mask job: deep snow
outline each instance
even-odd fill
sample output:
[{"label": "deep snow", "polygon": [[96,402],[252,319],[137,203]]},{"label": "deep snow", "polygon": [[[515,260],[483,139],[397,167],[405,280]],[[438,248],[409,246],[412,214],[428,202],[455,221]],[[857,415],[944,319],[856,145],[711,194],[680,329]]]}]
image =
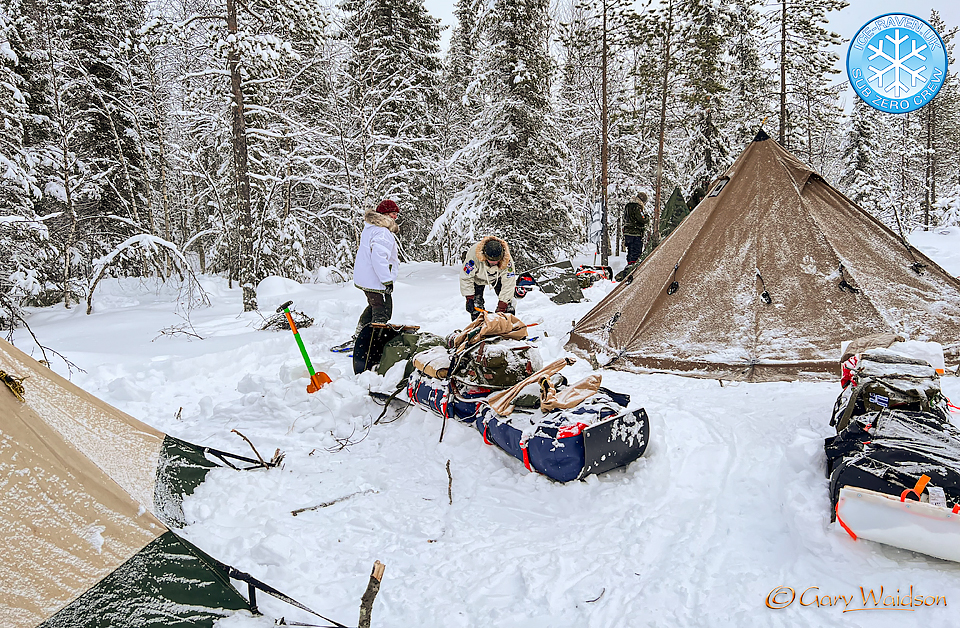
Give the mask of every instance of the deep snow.
[{"label": "deep snow", "polygon": [[[287,298],[317,322],[301,332],[316,367],[335,381],[314,395],[306,394],[306,371],[290,333],[256,331],[263,318],[257,313],[240,314],[241,294],[220,278],[201,278],[214,305],[186,313],[176,305],[177,287],[128,280],[101,282],[90,317],[80,307],[31,310],[30,325],[45,345],[56,348],[85,371],[69,374],[74,383],[172,436],[246,455],[252,453],[233,428],[251,439],[265,458],[277,448],[287,453],[284,468],[246,473],[217,469],[184,505],[190,525],[181,533],[212,555],[250,573],[340,623],[356,625],[359,602],[375,558],[387,565],[373,614],[373,626],[471,627],[766,626],[953,626],[959,622],[950,611],[960,602],[960,565],[848,537],[830,518],[822,446],[839,383],[728,384],[666,375],[636,375],[603,370],[603,386],[630,394],[651,418],[651,443],[644,457],[625,469],[561,486],[531,472],[462,425],[450,423],[441,444],[439,418],[415,408],[394,422],[370,427],[381,411],[366,390],[390,385],[374,373],[353,376],[349,358],[327,350],[350,336],[363,304],[362,293],[350,284],[299,284],[274,278],[260,285],[260,309],[267,316]],[[456,268],[424,263],[403,265],[396,285],[394,322],[414,323],[441,336],[468,323],[458,291]],[[587,291],[589,302],[557,306],[535,291],[517,304],[522,319],[542,319],[540,347],[545,363],[564,355],[565,333],[614,285],[606,282]],[[842,613],[843,608],[800,604],[800,596],[854,596],[850,609],[862,608],[860,586],[877,594],[883,592],[945,597],[949,606]],[[960,274],[960,228],[913,234],[912,241],[954,274]],[[261,594],[257,599],[268,618],[239,614],[218,622],[221,628],[269,626],[275,618],[322,624],[317,618]],[[770,610],[764,600],[778,586],[794,587],[799,599],[786,609]],[[591,368],[583,360],[563,372],[572,380],[586,376]],[[960,379],[944,377],[946,395],[960,400]],[[290,511],[346,497],[334,505],[293,516]],[[15,344],[37,356],[27,335],[20,330]],[[452,505],[448,504],[447,460],[452,472]],[[67,375],[63,361],[54,360],[54,369]],[[174,332],[179,325],[202,338]]]}]

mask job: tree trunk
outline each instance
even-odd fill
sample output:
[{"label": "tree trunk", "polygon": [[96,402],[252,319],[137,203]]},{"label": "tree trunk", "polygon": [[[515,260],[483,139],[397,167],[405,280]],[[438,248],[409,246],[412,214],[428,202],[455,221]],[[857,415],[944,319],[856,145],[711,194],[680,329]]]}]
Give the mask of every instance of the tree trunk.
[{"label": "tree trunk", "polygon": [[601,231],[601,264],[605,266],[609,264],[610,245],[609,240],[608,213],[608,106],[607,63],[608,48],[607,33],[607,0],[603,0],[602,11],[602,75],[601,132]]},{"label": "tree trunk", "polygon": [[[230,73],[233,101],[232,134],[232,142],[238,202],[238,221],[239,259],[238,278],[243,294],[243,307],[245,312],[252,311],[257,309],[253,247],[253,225],[248,168],[247,139],[245,129],[244,110],[242,86],[239,64],[240,60],[237,50],[233,46],[228,55],[228,68]],[[235,0],[226,0],[228,32],[235,36],[238,31],[238,25]]]},{"label": "tree trunk", "polygon": [[780,105],[779,136],[778,140],[782,146],[787,147],[786,132],[786,120],[787,116],[786,95],[786,59],[787,23],[787,0],[782,0],[781,23],[780,56]]},{"label": "tree trunk", "polygon": [[672,0],[668,5],[668,12],[667,29],[665,35],[661,105],[660,110],[660,121],[657,169],[653,223],[650,230],[649,243],[654,246],[659,242],[660,232],[660,215],[661,209],[664,145],[667,101],[667,91],[670,67],[670,47],[672,36],[672,13],[673,5]]},{"label": "tree trunk", "polygon": [[53,56],[54,52],[51,33],[52,27],[49,14],[44,12],[45,21],[49,63],[51,71],[54,110],[61,133],[60,140],[62,156],[62,170],[61,174],[64,186],[66,211],[70,221],[70,226],[63,244],[63,250],[64,258],[62,291],[65,308],[70,309],[70,250],[76,238],[77,224],[77,218],[72,198],[69,156],[69,138],[60,99],[58,76]]}]

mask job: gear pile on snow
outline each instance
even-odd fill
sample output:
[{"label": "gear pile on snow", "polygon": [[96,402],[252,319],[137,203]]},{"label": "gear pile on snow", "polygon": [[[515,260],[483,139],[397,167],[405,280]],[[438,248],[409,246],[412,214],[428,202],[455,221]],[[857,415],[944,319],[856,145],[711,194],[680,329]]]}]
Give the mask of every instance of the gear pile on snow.
[{"label": "gear pile on snow", "polygon": [[525,467],[563,483],[627,465],[644,454],[649,438],[649,422],[644,408],[629,409],[629,396],[600,387],[600,376],[595,374],[570,386],[559,371],[574,360],[563,358],[543,367],[537,348],[525,340],[527,327],[512,315],[486,313],[462,332],[450,335],[448,351],[436,346],[413,357],[414,370],[408,379],[407,396],[412,403],[476,428],[486,443],[497,446],[524,463]]},{"label": "gear pile on snow", "polygon": [[860,537],[952,560],[960,560],[960,432],[950,421],[948,403],[942,394],[936,369],[925,361],[906,357],[886,349],[873,349],[860,355],[851,383],[838,400],[830,423],[837,425],[838,435],[824,440],[833,515],[853,538]]}]

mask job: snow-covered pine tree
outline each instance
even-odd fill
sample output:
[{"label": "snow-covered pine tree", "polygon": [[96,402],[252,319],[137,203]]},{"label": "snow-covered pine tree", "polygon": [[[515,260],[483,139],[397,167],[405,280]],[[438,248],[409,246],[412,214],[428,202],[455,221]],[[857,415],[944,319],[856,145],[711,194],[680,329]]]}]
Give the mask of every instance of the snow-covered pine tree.
[{"label": "snow-covered pine tree", "polygon": [[[89,170],[89,184],[95,188],[89,192],[80,217],[84,224],[81,233],[97,233],[96,238],[84,237],[92,255],[99,255],[136,233],[149,231],[149,222],[145,213],[146,184],[148,179],[144,172],[145,149],[139,145],[142,140],[132,110],[124,104],[137,101],[125,79],[127,64],[121,53],[121,44],[143,24],[143,5],[137,0],[118,2],[111,0],[51,0],[49,6],[57,36],[63,46],[60,71],[64,77],[61,100],[68,116],[78,122],[72,143],[73,148]],[[141,267],[132,272],[143,272]]]},{"label": "snow-covered pine tree", "polygon": [[558,256],[572,252],[579,238],[581,225],[565,195],[561,166],[566,156],[554,125],[550,103],[550,79],[552,64],[547,48],[549,3],[545,0],[496,0],[484,25],[484,48],[479,67],[484,106],[475,127],[472,143],[472,157],[477,165],[477,179],[455,195],[443,216],[435,222],[430,238],[435,238],[447,228],[470,238],[491,233],[507,239],[520,269],[554,261]]},{"label": "snow-covered pine tree", "polygon": [[[483,0],[456,0],[454,14],[457,22],[453,29],[447,53],[444,59],[441,88],[442,97],[437,118],[438,151],[441,163],[438,208],[445,208],[456,191],[464,188],[471,179],[472,164],[465,159],[468,152],[464,150],[470,141],[472,125],[477,118],[481,109],[481,96],[477,79],[482,19],[488,4]],[[461,239],[449,231],[435,241],[439,248],[441,261],[445,264],[457,264],[461,258]]]},{"label": "snow-covered pine tree", "polygon": [[440,167],[436,121],[440,100],[440,22],[428,14],[422,0],[346,0],[340,5],[347,15],[343,35],[353,49],[344,76],[344,89],[351,94],[354,122],[358,128],[354,136],[353,170],[358,173],[357,189],[350,192],[359,196],[358,208],[369,208],[388,197],[398,201],[402,213],[401,244],[407,255],[418,256],[428,252],[423,246],[431,224],[439,212],[437,186]]},{"label": "snow-covered pine tree", "polygon": [[17,325],[22,313],[20,306],[23,299],[33,297],[43,292],[45,285],[44,261],[53,253],[50,246],[46,226],[36,217],[34,205],[41,195],[37,177],[38,159],[26,144],[25,122],[30,116],[27,101],[20,87],[27,87],[23,78],[17,71],[20,61],[17,49],[24,53],[24,39],[19,31],[25,24],[18,1],[0,3],[0,329],[11,329]]},{"label": "snow-covered pine tree", "polygon": [[[590,222],[601,225],[599,233],[588,232],[594,242],[602,245],[604,212],[607,220],[608,253],[618,254],[622,238],[622,207],[628,197],[647,185],[642,168],[643,134],[652,132],[644,120],[652,105],[648,91],[641,88],[648,75],[637,71],[642,62],[632,24],[636,17],[626,2],[618,0],[588,0],[572,2],[569,16],[561,26],[561,83],[556,115],[568,155],[565,172],[576,211]],[[602,182],[606,176],[606,195]]]},{"label": "snow-covered pine tree", "polygon": [[[302,277],[304,269],[304,235],[297,218],[290,215],[294,174],[291,165],[297,152],[300,125],[283,96],[290,93],[301,58],[291,41],[314,45],[320,40],[326,17],[321,7],[306,0],[238,3],[234,0],[208,0],[205,6],[181,4],[169,10],[161,30],[165,36],[180,41],[188,53],[180,58],[184,88],[182,115],[187,126],[187,139],[182,144],[180,159],[185,163],[194,203],[210,209],[208,216],[199,216],[189,243],[213,226],[214,270],[226,269],[241,282],[245,312],[256,308],[255,284],[266,274],[277,273]],[[222,68],[226,66],[229,78],[225,79]]]},{"label": "snow-covered pine tree", "polygon": [[681,0],[677,6],[684,24],[683,37],[685,43],[678,56],[678,70],[685,78],[683,97],[691,109],[687,125],[689,141],[687,147],[687,176],[683,184],[686,189],[705,192],[710,182],[729,165],[731,157],[729,141],[724,134],[728,121],[728,112],[725,101],[727,91],[724,58],[726,33],[730,32],[732,18],[726,5],[708,0]]},{"label": "snow-covered pine tree", "polygon": [[[950,74],[949,70],[939,93],[919,111],[924,145],[923,156],[923,183],[924,195],[922,207],[922,227],[927,229],[938,224],[938,218],[936,209],[938,202],[938,184],[956,178],[960,159],[955,153],[951,154],[950,149],[957,144],[956,137],[960,130],[957,120],[960,115],[960,91],[956,74]],[[958,28],[948,29],[937,11],[931,11],[930,23],[941,35],[945,43],[948,60],[948,70],[953,61],[953,41]]]},{"label": "snow-covered pine tree", "polygon": [[734,154],[753,139],[764,120],[774,112],[774,104],[771,98],[773,91],[773,77],[769,69],[764,67],[758,37],[760,30],[760,15],[757,9],[758,3],[754,0],[734,0],[729,10],[730,37],[726,40],[727,68],[727,91],[725,99],[731,144]]},{"label": "snow-covered pine tree", "polygon": [[882,164],[883,158],[883,141],[886,134],[886,120],[882,118],[883,114],[875,110],[860,99],[856,98],[842,146],[842,157],[844,168],[839,179],[840,189],[852,200],[896,231],[898,228],[896,218],[891,212],[893,208],[889,206],[890,185]]},{"label": "snow-covered pine tree", "polygon": [[827,75],[839,73],[836,68],[837,56],[831,47],[841,44],[841,36],[823,27],[828,21],[827,13],[848,7],[846,0],[781,0],[771,6],[764,17],[767,29],[765,42],[768,56],[779,72],[778,103],[779,130],[777,139],[785,147],[801,154],[811,161],[812,149],[812,136],[816,131],[817,116],[839,117],[839,110],[831,111],[835,106],[835,100],[831,98]]}]

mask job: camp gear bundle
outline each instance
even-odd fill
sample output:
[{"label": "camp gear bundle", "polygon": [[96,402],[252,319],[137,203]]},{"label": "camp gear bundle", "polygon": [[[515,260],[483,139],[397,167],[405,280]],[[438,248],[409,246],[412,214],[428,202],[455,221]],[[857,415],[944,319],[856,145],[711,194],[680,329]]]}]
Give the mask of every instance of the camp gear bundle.
[{"label": "camp gear bundle", "polygon": [[[603,353],[614,358],[606,367],[640,372],[663,371],[729,380],[766,381],[798,379],[832,379],[839,372],[835,349],[844,340],[884,331],[942,343],[947,357],[960,358],[960,281],[829,185],[822,177],[761,132],[727,171],[710,186],[708,194],[683,221],[630,275],[577,323],[566,348],[586,358]],[[844,282],[858,291],[841,290]]]},{"label": "camp gear bundle", "polygon": [[893,409],[932,413],[949,422],[950,415],[946,400],[941,391],[938,375],[935,368],[925,361],[900,355],[886,349],[872,349],[861,354],[854,370],[851,385],[846,387],[837,400],[830,424],[840,431],[846,427],[851,417],[888,408]]},{"label": "camp gear bundle", "polygon": [[644,409],[628,410],[629,397],[600,387],[600,375],[594,374],[570,386],[559,371],[573,361],[568,357],[543,366],[537,348],[525,340],[526,330],[522,322],[511,315],[486,313],[462,332],[450,334],[447,350],[436,346],[415,355],[412,361],[414,368],[407,381],[406,395],[410,401],[445,418],[452,418],[476,428],[487,444],[494,444],[524,463],[526,468],[563,482],[625,466],[642,455],[649,440],[649,422]]},{"label": "camp gear bundle", "polygon": [[853,538],[861,537],[951,560],[960,560],[960,480],[960,430],[951,423],[946,399],[942,395],[936,369],[925,361],[904,356],[887,349],[871,349],[860,355],[851,383],[838,400],[830,423],[837,425],[838,435],[824,440],[833,515]]}]

